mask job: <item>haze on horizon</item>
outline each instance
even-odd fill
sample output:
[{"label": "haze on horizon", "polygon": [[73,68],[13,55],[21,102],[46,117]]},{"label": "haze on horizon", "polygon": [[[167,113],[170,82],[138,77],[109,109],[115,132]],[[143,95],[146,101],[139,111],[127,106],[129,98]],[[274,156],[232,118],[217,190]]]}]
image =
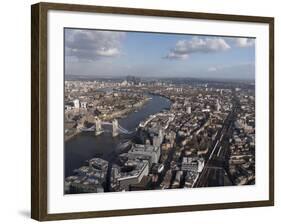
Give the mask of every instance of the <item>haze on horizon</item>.
[{"label": "haze on horizon", "polygon": [[255,76],[255,38],[239,37],[229,37],[183,34],[171,34],[139,32],[103,31],[99,30],[79,29],[65,28],[64,42],[65,46],[65,75],[109,76],[114,77],[132,75],[140,77],[170,77],[168,78],[179,77],[206,78],[215,79],[219,78],[224,79],[237,79],[254,80]]}]

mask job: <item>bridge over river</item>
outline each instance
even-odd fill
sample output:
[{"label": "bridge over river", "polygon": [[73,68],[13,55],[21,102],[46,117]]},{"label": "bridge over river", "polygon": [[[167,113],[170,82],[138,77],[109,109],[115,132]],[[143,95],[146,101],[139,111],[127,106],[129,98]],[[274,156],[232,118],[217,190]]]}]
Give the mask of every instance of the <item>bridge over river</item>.
[{"label": "bridge over river", "polygon": [[[105,131],[110,131],[112,132],[112,136],[115,137],[119,135],[120,134],[131,134],[135,132],[136,131],[129,131],[123,127],[119,124],[117,119],[115,119],[111,122],[107,121],[101,121],[100,119],[96,118],[95,123],[94,125],[88,128],[83,127],[79,129],[83,132],[95,132],[95,134],[96,136],[101,134]],[[112,127],[111,129],[107,129],[106,126],[110,126]]]}]

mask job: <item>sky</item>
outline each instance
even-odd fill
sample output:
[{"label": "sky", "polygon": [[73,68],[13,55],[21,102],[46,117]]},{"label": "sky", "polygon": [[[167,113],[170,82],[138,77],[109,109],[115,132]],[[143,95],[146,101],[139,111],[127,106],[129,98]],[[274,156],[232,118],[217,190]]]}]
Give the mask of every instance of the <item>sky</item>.
[{"label": "sky", "polygon": [[65,74],[68,75],[106,76],[113,77],[131,75],[141,77],[182,77],[205,78],[240,79],[254,80],[255,75],[255,38],[239,37],[211,36],[203,35],[181,34],[157,33],[133,32],[109,31],[82,29],[73,29],[65,28],[64,40],[65,48]]}]

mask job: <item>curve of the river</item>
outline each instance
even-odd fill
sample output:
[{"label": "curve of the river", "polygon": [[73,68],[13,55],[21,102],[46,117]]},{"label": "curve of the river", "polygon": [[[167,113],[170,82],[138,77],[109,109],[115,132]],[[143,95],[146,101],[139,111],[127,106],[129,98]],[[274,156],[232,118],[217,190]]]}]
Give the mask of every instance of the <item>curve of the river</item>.
[{"label": "curve of the river", "polygon": [[[122,135],[112,138],[111,133],[105,132],[99,136],[94,136],[94,132],[83,132],[74,137],[65,143],[64,156],[65,177],[69,176],[73,174],[73,170],[80,167],[84,164],[86,160],[95,157],[99,157],[108,160],[114,156],[120,154],[120,149],[118,149],[118,145],[127,137]],[[148,116],[170,108],[171,102],[166,98],[156,95],[147,95],[152,98],[140,109],[136,112],[132,112],[125,117],[118,120],[119,124],[126,129],[130,131],[135,130],[141,121],[145,120]]]}]

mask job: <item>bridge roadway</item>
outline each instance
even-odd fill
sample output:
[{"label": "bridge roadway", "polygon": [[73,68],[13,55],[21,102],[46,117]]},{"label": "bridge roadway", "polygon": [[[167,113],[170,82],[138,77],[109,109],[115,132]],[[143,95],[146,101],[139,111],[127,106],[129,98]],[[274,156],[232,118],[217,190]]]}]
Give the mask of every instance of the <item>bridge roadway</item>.
[{"label": "bridge roadway", "polygon": [[[118,129],[121,133],[128,134],[134,133],[134,131],[129,131],[121,126],[121,125],[118,124]],[[88,132],[95,131],[95,125],[92,126],[88,128],[81,128],[80,130],[84,132]],[[112,123],[110,122],[101,122],[101,125],[108,125],[112,126]]]},{"label": "bridge roadway", "polygon": [[236,114],[237,104],[234,99],[233,109],[228,115],[223,124],[222,128],[218,131],[212,146],[212,150],[209,150],[205,158],[205,165],[196,182],[193,187],[204,187],[219,186],[223,186],[234,185],[228,174],[227,161],[226,161],[228,150],[228,144],[229,136],[232,131]]}]

